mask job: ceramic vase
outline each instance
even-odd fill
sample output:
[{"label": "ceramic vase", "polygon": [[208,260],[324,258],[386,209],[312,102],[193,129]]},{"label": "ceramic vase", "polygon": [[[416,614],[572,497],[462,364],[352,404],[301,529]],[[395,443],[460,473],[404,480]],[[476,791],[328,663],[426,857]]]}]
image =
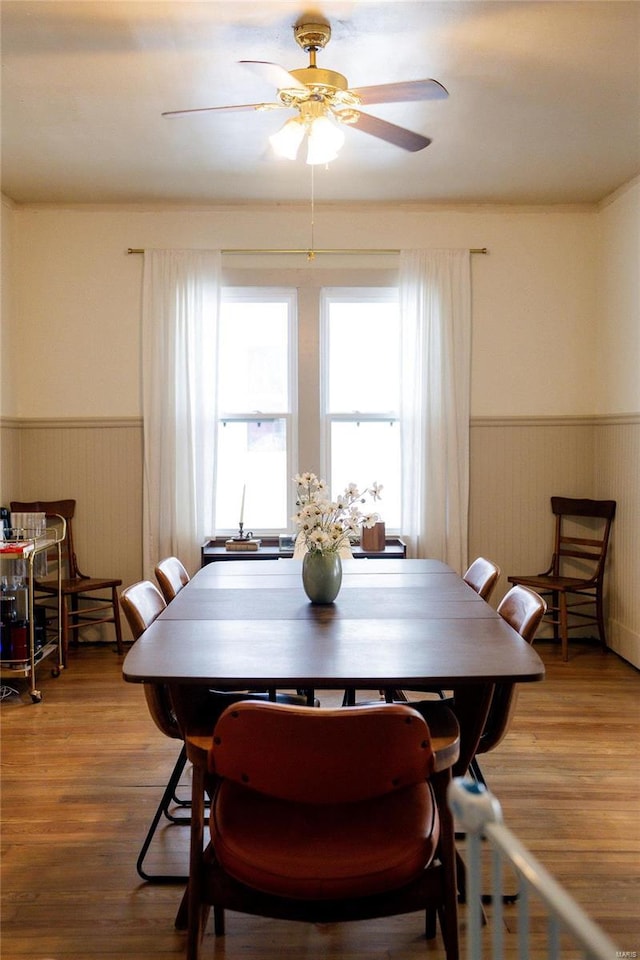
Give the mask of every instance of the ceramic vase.
[{"label": "ceramic vase", "polygon": [[323,554],[317,551],[306,553],[303,559],[302,568],[302,581],[305,592],[311,602],[317,604],[329,604],[334,601],[340,590],[342,579],[342,565],[340,556],[336,553]]}]

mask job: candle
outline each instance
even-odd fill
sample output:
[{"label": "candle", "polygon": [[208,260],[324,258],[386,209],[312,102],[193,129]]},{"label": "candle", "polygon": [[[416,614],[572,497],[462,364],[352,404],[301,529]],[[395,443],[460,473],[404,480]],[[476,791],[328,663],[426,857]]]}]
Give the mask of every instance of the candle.
[{"label": "candle", "polygon": [[243,524],[244,514],[245,499],[246,489],[246,483],[243,487],[241,502],[240,515],[239,522],[241,526]]}]

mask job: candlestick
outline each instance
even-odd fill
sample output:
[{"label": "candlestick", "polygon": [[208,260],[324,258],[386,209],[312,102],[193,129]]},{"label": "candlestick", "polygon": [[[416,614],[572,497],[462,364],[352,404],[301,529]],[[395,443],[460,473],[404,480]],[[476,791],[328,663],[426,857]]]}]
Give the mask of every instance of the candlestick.
[{"label": "candlestick", "polygon": [[242,529],[244,518],[245,497],[246,491],[246,483],[243,487],[241,502],[240,515],[239,524]]}]

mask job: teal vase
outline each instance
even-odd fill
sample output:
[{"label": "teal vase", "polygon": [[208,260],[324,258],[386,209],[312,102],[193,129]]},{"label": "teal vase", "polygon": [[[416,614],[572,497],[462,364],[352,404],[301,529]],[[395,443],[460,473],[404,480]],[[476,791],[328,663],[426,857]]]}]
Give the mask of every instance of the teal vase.
[{"label": "teal vase", "polygon": [[311,602],[317,604],[329,604],[334,601],[340,590],[342,579],[342,566],[340,556],[335,552],[324,554],[316,552],[308,552],[304,555],[302,567],[302,581],[305,592]]}]

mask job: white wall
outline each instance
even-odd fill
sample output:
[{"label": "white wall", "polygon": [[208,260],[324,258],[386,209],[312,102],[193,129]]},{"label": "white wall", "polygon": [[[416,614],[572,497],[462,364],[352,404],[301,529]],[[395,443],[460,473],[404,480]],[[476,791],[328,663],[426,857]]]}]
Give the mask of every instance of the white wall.
[{"label": "white wall", "polygon": [[13,204],[3,197],[0,202],[0,235],[1,239],[0,254],[0,376],[0,414],[8,415],[12,413],[14,397],[12,372],[12,365],[9,361],[12,354],[11,343],[11,332],[12,300],[15,287],[12,271],[13,253]]},{"label": "white wall", "polygon": [[[309,210],[304,206],[269,206],[182,210],[23,207],[13,211],[15,308],[12,324],[17,334],[10,363],[21,372],[5,413],[25,418],[139,416],[140,408],[139,383],[141,256],[127,256],[127,247],[305,247],[309,241]],[[475,206],[461,208],[372,206],[315,208],[316,247],[489,247],[489,256],[473,256],[473,331],[472,416],[591,415],[605,400],[598,395],[595,379],[598,327],[597,276],[599,229],[597,207],[516,208]],[[394,258],[348,258],[349,267],[395,266]],[[344,261],[319,257],[311,264],[300,258],[290,261],[298,268],[313,271]],[[263,257],[252,261],[262,269],[276,263]],[[625,370],[630,395],[634,371]]]},{"label": "white wall", "polygon": [[601,274],[599,314],[600,318],[596,352],[599,389],[597,413],[627,413],[640,411],[640,177],[603,203],[599,218],[601,230],[600,253]]}]

